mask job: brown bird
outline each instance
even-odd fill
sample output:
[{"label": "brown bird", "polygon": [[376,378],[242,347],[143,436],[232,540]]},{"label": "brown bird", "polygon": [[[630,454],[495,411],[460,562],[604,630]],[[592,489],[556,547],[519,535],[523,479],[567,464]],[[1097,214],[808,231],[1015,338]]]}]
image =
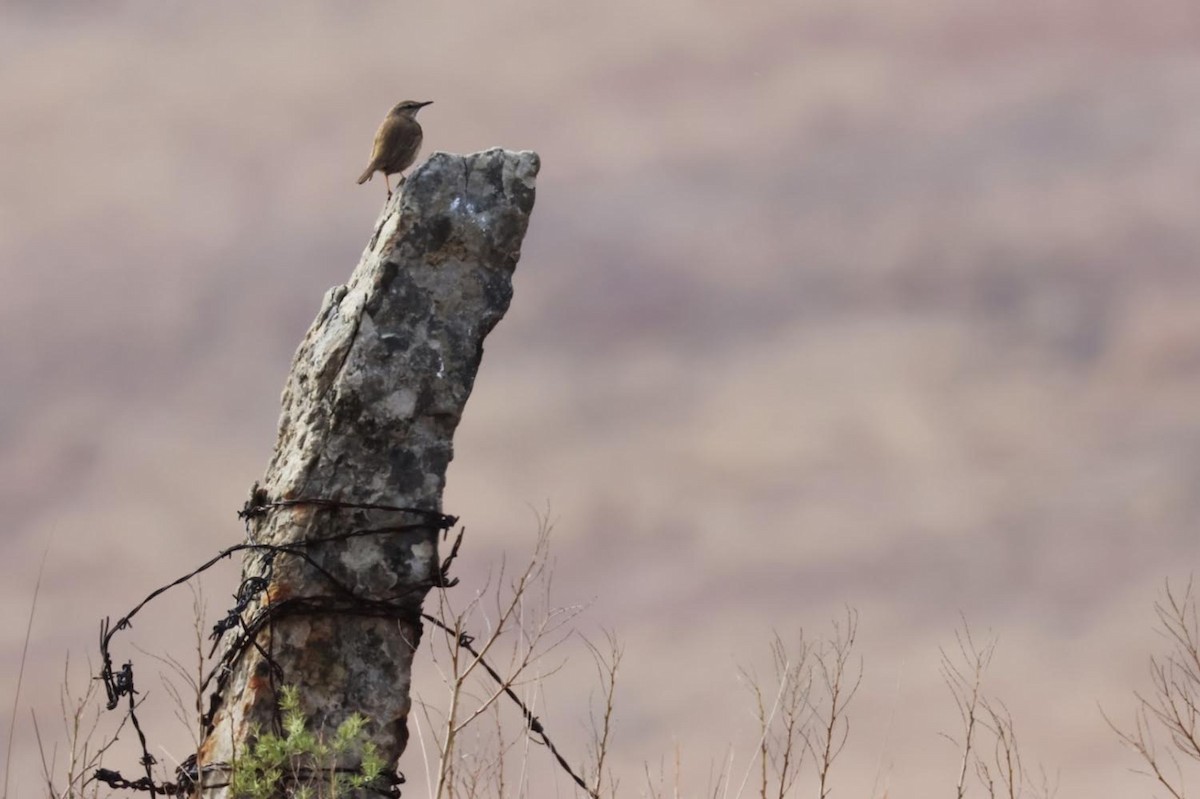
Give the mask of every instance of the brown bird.
[{"label": "brown bird", "polygon": [[433,102],[405,101],[394,106],[385,118],[376,133],[369,165],[357,181],[360,185],[371,179],[376,171],[383,172],[389,198],[393,195],[387,176],[402,172],[414,162],[422,144],[423,135],[421,126],[415,118],[419,109]]}]

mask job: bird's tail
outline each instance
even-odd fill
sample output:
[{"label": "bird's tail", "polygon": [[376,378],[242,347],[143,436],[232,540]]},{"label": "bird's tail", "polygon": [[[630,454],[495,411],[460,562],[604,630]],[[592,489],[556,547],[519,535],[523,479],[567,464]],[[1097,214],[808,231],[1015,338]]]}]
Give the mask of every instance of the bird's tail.
[{"label": "bird's tail", "polygon": [[374,165],[368,167],[364,173],[358,178],[357,183],[360,185],[370,180],[372,177],[375,170]]}]

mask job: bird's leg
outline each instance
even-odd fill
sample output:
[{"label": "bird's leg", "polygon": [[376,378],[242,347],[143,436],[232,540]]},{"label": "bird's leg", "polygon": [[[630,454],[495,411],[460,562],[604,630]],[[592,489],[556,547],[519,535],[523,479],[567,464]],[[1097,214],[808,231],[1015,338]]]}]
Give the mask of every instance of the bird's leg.
[{"label": "bird's leg", "polygon": [[393,192],[390,186],[390,183],[388,179],[388,174],[384,173],[385,186],[387,187],[387,195],[390,200]]}]

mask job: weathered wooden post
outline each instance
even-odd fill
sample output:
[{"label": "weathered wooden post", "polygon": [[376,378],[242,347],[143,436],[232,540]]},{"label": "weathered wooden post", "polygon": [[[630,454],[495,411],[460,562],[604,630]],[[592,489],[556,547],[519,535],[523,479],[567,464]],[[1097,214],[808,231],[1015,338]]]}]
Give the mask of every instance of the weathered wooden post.
[{"label": "weathered wooden post", "polygon": [[[406,746],[413,653],[421,637],[421,602],[440,577],[438,538],[449,522],[440,513],[446,470],[453,453],[452,440],[481,362],[483,340],[507,310],[512,294],[511,280],[534,201],[537,154],[495,149],[466,156],[435,153],[387,204],[369,244],[347,285],[330,290],[297,353],[283,393],[277,445],[272,459],[246,510],[250,541],[282,548],[252,551],[243,562],[243,605],[237,626],[225,632],[226,667],[219,675],[198,764],[203,797],[227,797],[230,765],[247,746],[255,727],[269,731],[277,721],[278,691],[283,684],[297,686],[303,707],[317,731],[330,733],[353,712],[370,719],[369,734],[386,762],[394,765]],[[352,771],[356,762],[336,764]]]}]

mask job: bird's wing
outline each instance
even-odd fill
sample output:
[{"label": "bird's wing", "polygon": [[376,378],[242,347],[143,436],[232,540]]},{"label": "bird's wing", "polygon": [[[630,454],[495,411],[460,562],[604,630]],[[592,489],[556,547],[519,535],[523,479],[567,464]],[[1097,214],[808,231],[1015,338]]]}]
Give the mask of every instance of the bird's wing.
[{"label": "bird's wing", "polygon": [[376,164],[385,151],[385,143],[391,134],[392,129],[395,127],[395,119],[389,115],[380,125],[375,136],[372,149],[371,163]]}]

